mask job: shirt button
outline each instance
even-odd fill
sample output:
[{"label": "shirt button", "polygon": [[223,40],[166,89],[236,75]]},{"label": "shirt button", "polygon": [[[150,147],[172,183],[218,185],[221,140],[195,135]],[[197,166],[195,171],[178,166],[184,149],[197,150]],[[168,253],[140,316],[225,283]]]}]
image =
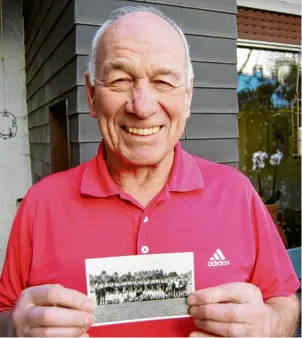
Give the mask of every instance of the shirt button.
[{"label": "shirt button", "polygon": [[147,254],[149,252],[149,248],[147,246],[143,246],[141,249],[142,253]]},{"label": "shirt button", "polygon": [[143,223],[147,223],[149,219],[148,216],[145,216],[143,222]]}]

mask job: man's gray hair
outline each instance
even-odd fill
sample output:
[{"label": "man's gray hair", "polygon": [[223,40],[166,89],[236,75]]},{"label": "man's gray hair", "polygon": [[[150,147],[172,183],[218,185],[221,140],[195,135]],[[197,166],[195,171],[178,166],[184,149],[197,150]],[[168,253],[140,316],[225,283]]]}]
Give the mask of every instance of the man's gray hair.
[{"label": "man's gray hair", "polygon": [[184,34],[181,29],[173,20],[168,17],[163,13],[156,7],[152,6],[147,6],[138,5],[134,6],[126,6],[115,10],[111,12],[108,19],[97,31],[92,41],[91,55],[90,56],[88,66],[88,72],[90,84],[95,87],[96,69],[97,50],[98,44],[102,36],[109,27],[116,21],[120,18],[128,14],[140,12],[145,12],[154,14],[162,18],[174,27],[179,34],[183,41],[185,49],[187,63],[186,66],[186,86],[189,87],[190,83],[194,76],[193,68],[190,57],[190,52],[189,45]]}]

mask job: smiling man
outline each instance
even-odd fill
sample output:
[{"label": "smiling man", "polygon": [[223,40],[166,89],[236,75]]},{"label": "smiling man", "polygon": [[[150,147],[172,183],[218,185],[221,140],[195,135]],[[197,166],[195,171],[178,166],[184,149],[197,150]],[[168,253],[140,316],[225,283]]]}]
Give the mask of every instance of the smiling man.
[{"label": "smiling man", "polygon": [[[172,167],[174,156],[174,148],[184,131],[186,120],[189,116],[193,85],[192,80],[192,69],[186,53],[184,43],[178,31],[170,24],[163,19],[151,13],[131,13],[116,21],[105,31],[101,39],[94,39],[95,52],[92,56],[89,73],[86,77],[86,83],[88,90],[88,102],[92,116],[98,119],[100,130],[103,136],[106,153],[106,162],[113,180],[127,193],[133,197],[144,207],[162,190],[166,183]],[[138,25],[148,27],[148,29],[137,29]]]},{"label": "smiling man", "polygon": [[[73,169],[47,177],[30,189],[17,213],[12,229],[0,284],[0,336],[84,336],[88,334],[98,336],[222,336],[290,336],[295,332],[300,307],[295,296],[299,283],[278,233],[264,205],[247,178],[233,168],[221,165],[193,156],[181,149],[179,141],[190,113],[193,88],[193,72],[187,43],[180,29],[154,7],[126,7],[115,12],[96,34],[92,44],[92,53],[86,78],[87,98],[92,118],[96,118],[103,139],[95,157]],[[85,259],[95,257],[141,255],[193,251],[195,268],[194,274],[196,291],[188,297],[188,306],[191,317],[185,318],[156,320],[90,328],[94,321],[93,310],[95,306],[86,295]]]}]

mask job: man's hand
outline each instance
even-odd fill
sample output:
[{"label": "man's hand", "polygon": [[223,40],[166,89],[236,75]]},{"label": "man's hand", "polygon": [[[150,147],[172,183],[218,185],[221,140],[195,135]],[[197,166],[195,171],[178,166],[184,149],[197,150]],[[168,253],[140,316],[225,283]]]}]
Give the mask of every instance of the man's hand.
[{"label": "man's hand", "polygon": [[192,332],[191,337],[198,336],[211,337],[209,336],[235,337],[253,336],[264,337],[270,336],[270,319],[271,311],[269,307],[264,303],[261,292],[256,286],[246,283],[231,283],[216,287],[200,290],[193,293],[188,297],[188,303],[190,306],[190,313],[195,319],[195,324],[202,332]]},{"label": "man's hand", "polygon": [[42,285],[25,289],[21,295],[12,314],[12,318],[15,328],[17,336],[62,337],[85,336],[88,329],[94,322],[95,318],[92,312],[95,306],[92,300],[85,295],[77,291],[65,288],[59,285]]}]

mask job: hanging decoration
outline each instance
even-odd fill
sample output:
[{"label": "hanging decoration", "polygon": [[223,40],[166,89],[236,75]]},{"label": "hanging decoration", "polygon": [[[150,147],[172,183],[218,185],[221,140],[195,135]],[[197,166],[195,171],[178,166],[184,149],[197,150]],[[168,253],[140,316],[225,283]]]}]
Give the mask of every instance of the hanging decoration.
[{"label": "hanging decoration", "polygon": [[[0,139],[8,139],[16,136],[17,132],[17,120],[14,114],[6,110],[6,93],[5,70],[5,61],[4,56],[1,56],[2,71],[3,79],[3,96],[4,110],[0,112]],[[2,46],[4,46],[4,35],[3,14],[3,2],[4,1],[0,0],[0,23]],[[4,48],[1,49],[4,51]]]},{"label": "hanging decoration", "polygon": [[[4,111],[0,112],[0,126],[6,125],[7,126],[9,124],[11,125],[11,127],[7,127],[4,130],[4,132],[0,132],[0,139],[5,139],[3,140],[10,138],[15,137],[17,133],[17,122],[16,118],[13,113],[9,112],[5,109]],[[11,122],[7,124],[2,122],[6,119],[9,119],[10,121]]]}]

